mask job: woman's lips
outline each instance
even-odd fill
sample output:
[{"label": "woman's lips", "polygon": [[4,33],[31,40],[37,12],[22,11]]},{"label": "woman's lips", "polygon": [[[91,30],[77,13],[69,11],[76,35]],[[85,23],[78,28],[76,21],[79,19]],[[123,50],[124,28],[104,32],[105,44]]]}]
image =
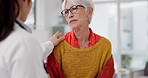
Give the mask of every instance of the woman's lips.
[{"label": "woman's lips", "polygon": [[69,23],[71,24],[72,23],[78,20],[71,20]]}]

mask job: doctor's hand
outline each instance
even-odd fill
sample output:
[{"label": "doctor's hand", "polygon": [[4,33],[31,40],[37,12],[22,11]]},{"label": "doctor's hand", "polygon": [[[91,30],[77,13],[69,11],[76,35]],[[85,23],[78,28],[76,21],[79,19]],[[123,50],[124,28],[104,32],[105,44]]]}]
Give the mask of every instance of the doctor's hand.
[{"label": "doctor's hand", "polygon": [[57,31],[53,36],[49,39],[54,45],[55,46],[60,42],[65,39],[63,38],[65,37],[60,37],[61,34],[63,34]]}]

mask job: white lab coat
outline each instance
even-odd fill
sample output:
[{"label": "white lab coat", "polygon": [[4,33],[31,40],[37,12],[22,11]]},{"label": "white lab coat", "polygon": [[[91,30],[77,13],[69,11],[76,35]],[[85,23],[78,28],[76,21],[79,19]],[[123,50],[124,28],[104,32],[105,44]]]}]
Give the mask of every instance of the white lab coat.
[{"label": "white lab coat", "polygon": [[54,48],[53,44],[49,41],[45,43],[46,48],[45,46],[44,53],[43,50],[42,51],[41,47],[37,41],[32,37],[30,33],[29,33],[18,25],[19,24],[15,24],[15,26],[14,30],[4,41],[0,42],[0,78],[48,78],[48,76],[44,69],[43,64],[43,60],[51,53],[53,48]]}]

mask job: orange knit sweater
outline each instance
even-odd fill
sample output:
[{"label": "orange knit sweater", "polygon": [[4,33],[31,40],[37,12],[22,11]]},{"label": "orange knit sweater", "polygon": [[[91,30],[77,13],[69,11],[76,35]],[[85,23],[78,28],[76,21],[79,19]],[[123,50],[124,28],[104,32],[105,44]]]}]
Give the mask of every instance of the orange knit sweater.
[{"label": "orange knit sweater", "polygon": [[91,47],[84,49],[75,48],[65,41],[60,42],[58,46],[55,47],[54,51],[54,55],[59,65],[60,66],[65,78],[96,78],[100,72],[104,65],[111,57],[111,45],[109,41],[105,38],[104,37],[100,39],[96,44]]}]

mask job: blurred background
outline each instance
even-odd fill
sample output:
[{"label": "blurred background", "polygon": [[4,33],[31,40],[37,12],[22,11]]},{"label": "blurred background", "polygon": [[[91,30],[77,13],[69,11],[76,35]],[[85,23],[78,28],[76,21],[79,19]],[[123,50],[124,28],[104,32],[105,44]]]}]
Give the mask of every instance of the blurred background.
[{"label": "blurred background", "polygon": [[[148,0],[93,0],[95,7],[94,14],[90,27],[96,33],[107,38],[111,41],[112,45],[112,52],[114,57],[115,63],[115,67],[116,71],[114,77],[115,78],[148,78],[147,68],[146,64],[148,61]],[[63,0],[33,0],[33,6],[29,15],[26,22],[25,23],[33,29],[33,35],[40,43],[44,42],[50,38],[56,31],[60,31],[64,34],[70,31],[71,30],[67,24],[64,17],[59,13],[63,10],[61,8]]]}]

